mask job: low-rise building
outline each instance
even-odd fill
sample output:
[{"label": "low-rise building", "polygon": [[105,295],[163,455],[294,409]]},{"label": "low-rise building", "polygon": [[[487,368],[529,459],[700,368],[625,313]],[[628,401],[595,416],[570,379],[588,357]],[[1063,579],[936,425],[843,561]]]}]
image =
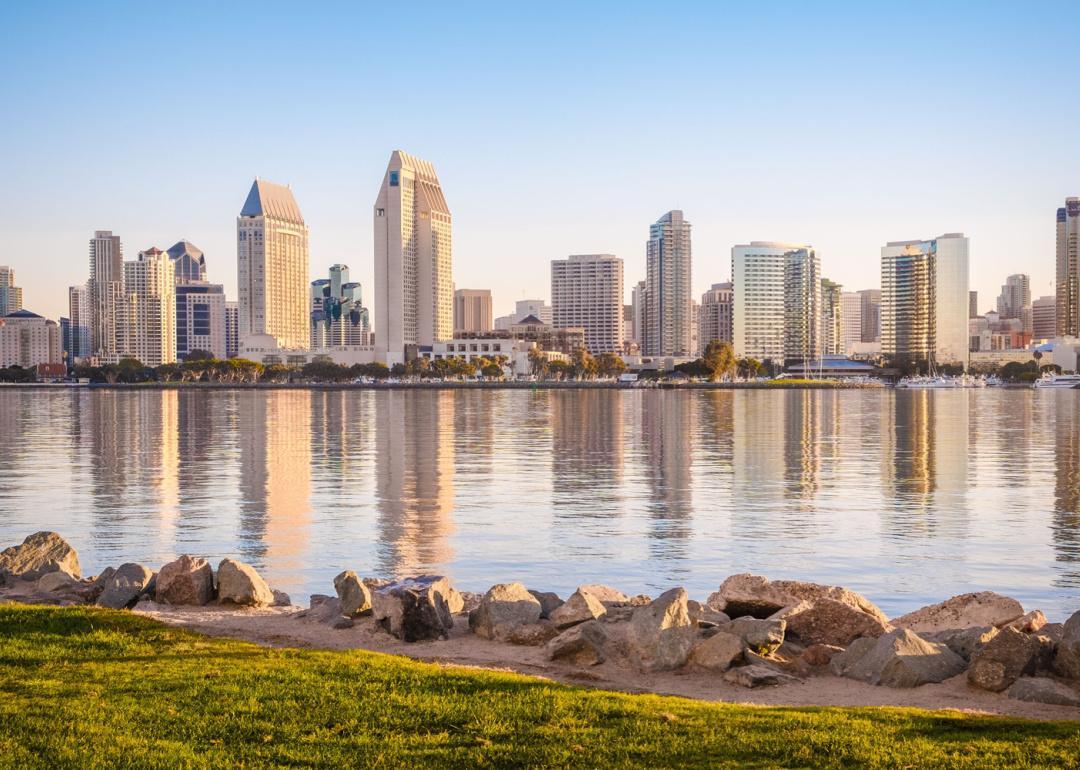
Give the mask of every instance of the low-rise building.
[{"label": "low-rise building", "polygon": [[62,343],[59,324],[30,311],[23,309],[8,314],[0,318],[0,367],[19,366],[23,368],[36,368],[38,364],[63,364]]}]

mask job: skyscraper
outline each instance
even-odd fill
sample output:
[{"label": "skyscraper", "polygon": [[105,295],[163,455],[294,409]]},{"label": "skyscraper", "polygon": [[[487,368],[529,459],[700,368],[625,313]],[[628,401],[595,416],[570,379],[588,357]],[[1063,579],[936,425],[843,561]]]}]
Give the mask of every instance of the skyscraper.
[{"label": "skyscraper", "polygon": [[687,356],[692,354],[691,237],[691,224],[685,220],[681,210],[671,210],[650,226],[650,237],[647,244],[646,313],[643,340],[643,354],[651,356]]},{"label": "skyscraper", "polygon": [[239,335],[241,340],[251,335],[265,334],[274,337],[281,348],[308,348],[310,344],[310,323],[308,299],[309,271],[308,229],[290,188],[256,178],[237,221]]},{"label": "skyscraper", "polygon": [[969,243],[962,233],[949,233],[935,239],[889,242],[881,251],[881,330],[882,352],[900,361],[967,365],[969,344],[968,329],[969,296],[968,279]]},{"label": "skyscraper", "polygon": [[822,354],[827,355],[841,355],[846,354],[846,348],[843,342],[844,327],[843,320],[843,298],[842,285],[826,278],[821,278],[821,326]]},{"label": "skyscraper", "polygon": [[821,301],[820,262],[814,248],[805,244],[762,241],[755,241],[747,245],[737,245],[732,248],[733,308],[733,342],[736,355],[780,364],[785,361],[813,359],[821,355],[820,317]]},{"label": "skyscraper", "polygon": [[311,345],[316,348],[370,344],[370,321],[368,309],[363,304],[361,283],[349,281],[349,266],[342,264],[336,264],[330,267],[328,279],[319,279],[310,283],[311,307]]},{"label": "skyscraper", "polygon": [[90,324],[92,353],[107,362],[116,360],[118,344],[118,332],[116,319],[117,305],[122,301],[124,293],[123,276],[123,256],[120,238],[109,231],[96,231],[90,242],[90,278],[87,286],[90,294],[91,310]]},{"label": "skyscraper", "polygon": [[23,300],[22,289],[15,285],[14,269],[7,266],[0,266],[0,318],[8,314],[23,309]]},{"label": "skyscraper", "polygon": [[493,329],[493,312],[491,291],[487,289],[457,289],[454,293],[454,330],[470,332],[489,331]]},{"label": "skyscraper", "polygon": [[202,281],[179,284],[175,286],[176,338],[176,360],[183,360],[193,351],[197,350],[211,353],[216,358],[224,359],[229,357],[226,342],[226,304],[223,286]]},{"label": "skyscraper", "polygon": [[239,310],[237,301],[225,301],[225,334],[226,358],[232,358],[238,356],[239,350]]},{"label": "skyscraper", "polygon": [[845,355],[850,355],[853,347],[857,343],[862,342],[862,298],[859,292],[843,292],[841,299],[842,330],[841,335],[840,352]]},{"label": "skyscraper", "polygon": [[699,313],[699,343],[703,350],[711,342],[715,340],[731,344],[732,338],[733,284],[729,282],[712,284],[711,289],[702,295]]},{"label": "skyscraper", "polygon": [[593,354],[621,351],[623,342],[623,312],[624,279],[622,259],[610,254],[591,254],[587,255],[572,255],[564,260],[556,259],[551,261],[551,286],[553,325],[557,328],[585,328],[586,348]]},{"label": "skyscraper", "polygon": [[1080,197],[1068,197],[1065,207],[1057,209],[1056,242],[1056,322],[1058,336],[1080,336]]},{"label": "skyscraper", "polygon": [[132,357],[150,367],[176,362],[176,340],[175,271],[168,253],[156,248],[151,248],[139,253],[137,260],[123,262],[125,295],[118,305],[118,353],[121,358]]},{"label": "skyscraper", "polygon": [[203,251],[187,240],[181,240],[166,250],[173,263],[175,271],[175,281],[177,285],[192,283],[203,283],[207,281],[205,257]]},{"label": "skyscraper", "polygon": [[374,326],[377,354],[389,364],[404,361],[407,351],[415,346],[431,346],[434,342],[451,338],[453,331],[452,231],[451,216],[433,164],[396,149],[391,156],[374,208],[375,300],[376,320]]},{"label": "skyscraper", "polygon": [[1034,340],[1048,340],[1054,338],[1056,334],[1056,304],[1057,300],[1055,296],[1046,296],[1036,299],[1032,304],[1032,335]]},{"label": "skyscraper", "polygon": [[969,318],[976,318],[980,316],[978,308],[978,292],[975,290],[969,290]]},{"label": "skyscraper", "polygon": [[809,361],[820,358],[822,351],[822,335],[821,331],[822,313],[820,262],[815,250],[811,248],[789,250],[785,255],[784,294],[785,316],[784,330],[785,344],[785,361]]},{"label": "skyscraper", "polygon": [[1025,274],[1015,274],[1007,277],[1006,283],[1002,287],[1001,292],[997,300],[997,311],[1001,320],[1018,319],[1023,320],[1023,327],[1025,331],[1031,331],[1031,301],[1029,276]]},{"label": "skyscraper", "polygon": [[644,352],[644,340],[646,332],[647,306],[647,293],[646,282],[642,280],[636,283],[631,290],[631,302],[633,317],[633,327],[634,333],[633,342],[637,344],[640,352]]},{"label": "skyscraper", "polygon": [[880,289],[866,289],[858,291],[862,301],[861,310],[862,336],[860,342],[867,343],[881,342],[881,301],[882,293]]},{"label": "skyscraper", "polygon": [[92,355],[91,344],[90,322],[92,311],[89,292],[86,285],[69,286],[69,307],[70,339],[68,344],[69,358],[68,364],[74,364],[79,360]]}]

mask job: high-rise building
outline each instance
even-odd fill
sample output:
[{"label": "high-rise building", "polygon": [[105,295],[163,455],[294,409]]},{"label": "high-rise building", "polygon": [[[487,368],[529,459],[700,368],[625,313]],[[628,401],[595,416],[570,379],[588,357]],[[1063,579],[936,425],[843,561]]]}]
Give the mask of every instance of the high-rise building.
[{"label": "high-rise building", "polygon": [[1080,197],[1067,197],[1065,207],[1057,209],[1056,227],[1056,336],[1080,336]]},{"label": "high-rise building", "polygon": [[116,317],[118,304],[122,302],[124,294],[123,273],[123,254],[120,238],[109,231],[96,231],[90,242],[90,278],[87,285],[90,296],[91,309],[90,324],[92,353],[107,362],[115,360],[118,352],[118,330]]},{"label": "high-rise building", "polygon": [[997,299],[997,309],[1000,319],[1004,320],[1013,319],[1020,319],[1023,323],[1023,329],[1031,332],[1031,310],[1030,277],[1025,274],[1015,274],[1007,277],[1006,283],[1002,286],[1000,295]]},{"label": "high-rise building", "polygon": [[1032,337],[1036,340],[1048,340],[1054,338],[1056,334],[1056,306],[1057,300],[1055,296],[1043,296],[1035,300],[1032,304]]},{"label": "high-rise building", "polygon": [[0,318],[0,369],[16,365],[25,369],[35,367],[40,364],[63,364],[63,355],[61,333],[57,323],[24,309],[19,309]]},{"label": "high-rise building", "polygon": [[420,346],[431,346],[434,342],[451,338],[453,331],[452,219],[433,164],[396,149],[392,154],[374,207],[375,299],[376,320],[374,326],[378,355],[389,364],[403,362],[408,351]]},{"label": "high-rise building", "polygon": [[702,295],[699,312],[699,343],[702,349],[714,340],[731,344],[732,342],[733,285],[730,281],[713,284],[710,289]]},{"label": "high-rise building", "polygon": [[457,289],[454,293],[454,321],[453,326],[455,333],[459,331],[489,331],[493,329],[493,312],[491,291],[487,289]]},{"label": "high-rise building", "polygon": [[256,178],[237,220],[239,334],[241,339],[254,335],[270,335],[281,348],[308,348],[310,344],[310,316],[308,302],[309,268],[308,230],[291,188]]},{"label": "high-rise building", "polygon": [[890,242],[881,249],[881,340],[883,353],[901,361],[967,365],[969,345],[969,241],[960,233],[948,233],[935,239]]},{"label": "high-rise building", "polygon": [[822,351],[823,355],[846,355],[847,349],[843,340],[844,331],[843,316],[843,298],[842,285],[826,278],[821,278],[821,329]]},{"label": "high-rise building", "polygon": [[328,279],[319,279],[310,283],[311,309],[311,344],[315,348],[362,345],[369,345],[371,332],[369,312],[363,304],[361,283],[349,281],[349,269],[347,265],[337,264],[330,267]]},{"label": "high-rise building", "polygon": [[229,357],[226,342],[226,303],[223,285],[204,282],[191,282],[175,285],[176,329],[176,360],[183,360],[194,350],[210,352],[215,358],[224,359]]},{"label": "high-rise building", "polygon": [[239,312],[238,301],[225,301],[225,335],[226,357],[231,358],[237,357],[239,352]]},{"label": "high-rise building", "polygon": [[841,320],[842,326],[840,348],[840,352],[845,355],[850,355],[853,348],[856,344],[862,342],[862,295],[858,292],[843,292],[841,298]]},{"label": "high-rise building", "polygon": [[858,291],[862,301],[861,311],[862,333],[861,342],[867,343],[881,342],[881,298],[882,294],[880,289],[866,289]]},{"label": "high-rise building", "polygon": [[633,309],[633,320],[634,336],[633,340],[638,346],[641,353],[644,348],[644,337],[646,329],[647,309],[647,289],[645,281],[639,281],[631,288],[631,305]]},{"label": "high-rise building", "polygon": [[66,348],[69,354],[68,363],[73,364],[84,358],[88,357],[92,354],[90,325],[92,314],[92,309],[89,290],[86,285],[69,286],[69,321],[70,327],[68,344]]},{"label": "high-rise building", "polygon": [[969,318],[977,318],[981,316],[978,309],[978,292],[975,290],[969,290]]},{"label": "high-rise building", "polygon": [[623,312],[624,279],[622,259],[610,254],[591,254],[587,255],[572,255],[564,260],[556,259],[551,261],[551,289],[553,324],[555,328],[585,328],[586,348],[593,354],[621,351],[623,346]]},{"label": "high-rise building", "polygon": [[643,354],[651,356],[687,356],[692,354],[692,307],[691,284],[692,259],[691,248],[691,224],[684,219],[682,210],[671,210],[650,226],[650,237],[647,244],[646,287],[646,317],[642,342]]},{"label": "high-rise building", "polygon": [[173,263],[175,271],[175,281],[177,286],[192,283],[203,283],[207,281],[205,257],[203,251],[187,240],[181,240],[166,250]]},{"label": "high-rise building", "polygon": [[810,245],[755,240],[748,245],[737,245],[732,248],[733,316],[732,325],[734,350],[738,357],[748,357],[775,362],[812,359],[821,355],[820,321],[821,295],[820,262],[814,249]]},{"label": "high-rise building", "polygon": [[0,317],[13,313],[23,308],[23,298],[22,289],[15,285],[14,269],[7,266],[0,266]]},{"label": "high-rise building", "polygon": [[176,362],[176,320],[175,271],[168,253],[156,248],[151,248],[139,253],[137,260],[123,262],[125,294],[118,306],[118,354],[120,358],[135,358],[149,367]]},{"label": "high-rise building", "polygon": [[632,304],[627,305],[623,305],[623,331],[624,343],[623,348],[624,352],[630,352],[631,348],[636,349],[636,338],[634,328],[634,308]]}]

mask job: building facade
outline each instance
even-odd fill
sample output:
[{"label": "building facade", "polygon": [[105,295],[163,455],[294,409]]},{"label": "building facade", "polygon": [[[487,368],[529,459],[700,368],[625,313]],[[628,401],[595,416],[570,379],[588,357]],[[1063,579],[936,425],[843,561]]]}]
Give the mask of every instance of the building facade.
[{"label": "building facade", "polygon": [[1046,340],[1053,339],[1056,334],[1056,310],[1057,298],[1053,296],[1044,296],[1035,300],[1032,304],[1032,335],[1035,340]]},{"label": "building facade", "polygon": [[969,240],[960,233],[948,233],[935,239],[890,242],[881,249],[881,341],[883,353],[899,361],[967,366],[969,347]]},{"label": "building facade", "polygon": [[311,313],[311,345],[316,348],[351,345],[371,345],[371,331],[369,311],[363,304],[361,283],[349,281],[349,266],[342,264],[336,264],[330,267],[328,279],[319,279],[310,283]]},{"label": "building facade", "polygon": [[1080,337],[1080,197],[1070,197],[1066,199],[1065,206],[1057,210],[1056,225],[1056,336],[1067,336]]},{"label": "building facade", "polygon": [[115,361],[118,351],[118,337],[117,310],[124,296],[123,271],[123,254],[120,238],[109,231],[96,231],[90,242],[90,278],[87,285],[90,296],[91,308],[90,326],[91,332],[91,347],[93,354],[107,361]]},{"label": "building facade", "polygon": [[119,334],[118,358],[133,358],[150,367],[176,362],[176,302],[174,269],[168,253],[154,247],[139,253],[137,260],[127,261],[123,264],[125,293],[119,307],[117,326]]},{"label": "building facade", "polygon": [[223,359],[229,358],[226,342],[226,301],[222,285],[206,283],[191,282],[175,285],[176,329],[176,345],[175,360],[183,361],[191,351],[197,350],[209,352],[216,358]]},{"label": "building facade", "polygon": [[978,308],[978,292],[974,290],[969,290],[969,318],[974,318],[979,317],[980,314]]},{"label": "building facade", "polygon": [[779,364],[785,361],[801,360],[821,356],[821,287],[820,262],[814,248],[805,244],[763,241],[756,241],[732,247],[733,309],[732,331],[735,354],[739,357],[750,357]]},{"label": "building facade", "polygon": [[1031,332],[1031,308],[1030,277],[1025,274],[1015,274],[1007,277],[1006,282],[1001,288],[1001,292],[997,299],[997,312],[1002,319],[1020,319],[1026,331]]},{"label": "building facade", "polygon": [[821,283],[821,343],[823,355],[845,355],[847,349],[844,344],[843,299],[842,285],[823,277]]},{"label": "building facade", "polygon": [[451,215],[433,164],[396,149],[392,154],[374,207],[375,305],[376,318],[374,326],[377,353],[389,365],[404,361],[407,351],[451,337],[453,332],[452,231]]},{"label": "building facade", "polygon": [[814,248],[806,248],[788,250],[785,257],[784,294],[785,315],[784,330],[784,364],[798,361],[804,362],[820,358],[822,353],[822,308],[821,291],[822,287],[820,261]]},{"label": "building facade", "polygon": [[493,330],[493,313],[492,298],[490,290],[484,289],[457,289],[454,293],[454,331],[468,331],[472,332],[489,330]]},{"label": "building facade", "polygon": [[724,282],[711,285],[710,291],[705,292],[702,296],[699,308],[699,344],[703,350],[713,340],[731,344],[733,339],[732,326],[733,302],[733,284],[729,282]]},{"label": "building facade", "polygon": [[691,275],[692,269],[691,224],[685,220],[681,210],[671,210],[650,226],[650,234],[646,254],[646,289],[644,298],[646,309],[641,345],[643,354],[650,356],[687,356],[692,354],[692,314]]},{"label": "building facade", "polygon": [[205,255],[198,247],[186,240],[181,240],[166,250],[173,263],[175,272],[175,282],[177,286],[192,283],[203,283],[207,282]]},{"label": "building facade", "polygon": [[882,294],[880,289],[866,289],[858,291],[862,302],[861,309],[862,343],[879,343],[881,339],[881,300]]},{"label": "building facade", "polygon": [[226,357],[233,358],[239,355],[240,342],[239,327],[239,312],[238,301],[225,301],[225,335]]},{"label": "building facade", "polygon": [[592,254],[588,255],[572,255],[564,260],[551,260],[551,288],[553,325],[557,328],[585,328],[585,347],[593,354],[622,351],[624,339],[623,312],[624,277],[622,259],[610,254]]},{"label": "building facade", "polygon": [[43,364],[63,364],[62,342],[60,328],[57,323],[24,309],[19,309],[0,318],[0,367],[18,366],[27,369]]},{"label": "building facade", "polygon": [[310,344],[310,316],[308,304],[309,270],[309,237],[308,230],[291,188],[256,178],[237,220],[237,243],[239,336],[268,334],[274,337],[283,348],[307,348]]},{"label": "building facade", "polygon": [[844,355],[851,355],[855,348],[856,344],[862,342],[862,298],[859,292],[843,292],[841,296],[841,321],[842,325],[840,347],[840,353]]},{"label": "building facade", "polygon": [[22,288],[15,285],[15,279],[14,270],[7,266],[0,266],[0,317],[13,313],[23,308],[23,297]]},{"label": "building facade", "polygon": [[90,325],[92,314],[92,308],[90,300],[90,292],[85,284],[76,286],[70,286],[68,290],[69,318],[70,327],[67,348],[69,354],[68,363],[73,364],[84,358],[88,357],[92,354]]}]

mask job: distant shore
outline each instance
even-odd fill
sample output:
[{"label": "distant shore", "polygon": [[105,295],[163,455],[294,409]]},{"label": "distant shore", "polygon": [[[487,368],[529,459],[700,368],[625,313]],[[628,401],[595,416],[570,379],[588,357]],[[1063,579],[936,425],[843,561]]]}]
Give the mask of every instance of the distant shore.
[{"label": "distant shore", "polygon": [[0,388],[119,390],[237,390],[307,389],[314,390],[597,390],[832,390],[867,390],[882,389],[885,385],[839,381],[835,382],[775,381],[735,383],[729,382],[659,382],[647,385],[632,383],[585,381],[553,381],[410,382],[336,383],[277,383],[273,382],[239,383],[206,382],[86,383],[0,383]]}]

